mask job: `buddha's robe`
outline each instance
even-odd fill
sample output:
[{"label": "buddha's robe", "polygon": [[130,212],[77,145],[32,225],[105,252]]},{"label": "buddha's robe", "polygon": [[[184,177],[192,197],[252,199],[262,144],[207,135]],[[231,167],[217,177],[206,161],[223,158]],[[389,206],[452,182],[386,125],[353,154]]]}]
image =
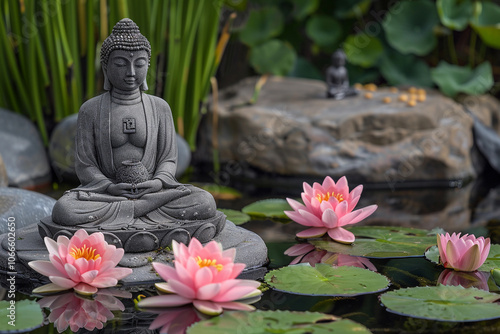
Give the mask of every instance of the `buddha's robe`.
[{"label": "buddha's robe", "polygon": [[[149,172],[151,178],[160,179],[164,187],[161,191],[144,195],[139,199],[133,200],[120,196],[114,196],[106,192],[109,185],[115,182],[116,168],[113,159],[110,131],[110,119],[111,100],[109,92],[89,100],[82,105],[78,115],[75,155],[77,175],[82,185],[65,193],[57,202],[53,209],[52,218],[54,222],[63,225],[90,227],[94,226],[103,229],[114,229],[132,226],[140,228],[158,224],[176,222],[184,220],[201,220],[213,217],[216,212],[216,205],[212,196],[205,191],[190,185],[185,185],[190,191],[183,195],[171,195],[168,190],[182,185],[175,178],[177,155],[176,134],[170,108],[163,99],[142,93],[142,99],[147,129],[147,140],[141,162]],[[143,217],[134,217],[134,205],[140,205],[141,201],[147,201],[150,207],[152,202],[158,205]]]}]

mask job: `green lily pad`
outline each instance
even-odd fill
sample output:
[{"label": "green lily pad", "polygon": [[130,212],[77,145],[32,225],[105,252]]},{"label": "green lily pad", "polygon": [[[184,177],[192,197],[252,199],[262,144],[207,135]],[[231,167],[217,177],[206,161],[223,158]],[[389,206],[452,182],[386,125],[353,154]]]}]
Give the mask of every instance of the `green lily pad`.
[{"label": "green lily pad", "polygon": [[372,2],[371,0],[344,0],[342,1],[335,1],[334,3],[335,5],[334,16],[340,19],[357,19],[364,16],[370,7]]},{"label": "green lily pad", "polygon": [[[488,257],[482,266],[477,269],[480,271],[489,271],[496,268],[500,268],[500,244],[491,244],[490,251]],[[427,250],[425,253],[425,257],[432,262],[438,264],[439,262],[439,250],[437,244]]]},{"label": "green lily pad", "polygon": [[187,330],[187,334],[231,334],[236,332],[239,328],[244,329],[244,333],[248,334],[273,333],[313,333],[317,334],[330,333],[371,333],[366,327],[351,320],[343,319],[330,315],[314,312],[269,311],[262,311],[258,310],[254,312],[226,312],[220,316],[194,324]]},{"label": "green lily pad", "polygon": [[494,48],[500,49],[500,6],[492,2],[478,2],[479,9],[477,14],[470,23],[472,27],[477,33],[485,44]]},{"label": "green lily pad", "polygon": [[452,286],[441,285],[433,287],[418,287],[402,289],[388,292],[381,295],[380,300],[390,312],[407,316],[432,320],[456,322],[476,321],[500,318],[500,304],[494,302],[500,299],[500,295],[473,288],[464,288],[461,286]]},{"label": "green lily pad", "polygon": [[319,5],[319,0],[310,0],[306,1],[302,0],[290,0],[293,4],[294,8],[292,14],[295,19],[300,20],[304,19],[307,16],[315,12]]},{"label": "green lily pad", "polygon": [[276,39],[272,39],[260,45],[253,47],[250,52],[250,56],[249,60],[254,69],[261,74],[269,74],[283,76],[287,75],[293,68],[296,60],[296,53],[292,47],[287,43]]},{"label": "green lily pad", "polygon": [[394,86],[403,85],[410,85],[420,87],[432,87],[432,80],[429,66],[422,60],[412,55],[403,55],[396,51],[386,50],[385,54],[381,57],[379,69],[382,74],[389,84]]},{"label": "green lily pad", "polygon": [[390,282],[386,277],[378,273],[365,269],[349,266],[333,267],[328,264],[317,264],[313,267],[305,263],[285,267],[268,272],[265,277],[265,281],[274,288],[281,291],[298,294],[321,296],[354,296],[379,292],[387,289]]},{"label": "green lily pad", "polygon": [[[0,332],[14,332],[18,333],[29,332],[43,325],[44,319],[40,306],[34,300],[24,300],[16,301],[14,305],[15,309],[12,308],[10,301],[2,300],[0,303]],[[14,313],[10,312],[13,310]],[[9,316],[13,315],[12,318]]]},{"label": "green lily pad", "polygon": [[224,213],[227,217],[227,219],[234,223],[236,225],[240,225],[247,222],[251,220],[250,216],[240,211],[229,209],[217,209],[220,211]]},{"label": "green lily pad", "polygon": [[297,57],[294,68],[292,70],[287,76],[293,77],[306,78],[318,80],[324,80],[324,75],[310,62],[302,57]]},{"label": "green lily pad", "polygon": [[354,226],[347,229],[356,235],[356,241],[351,245],[345,245],[326,239],[309,240],[309,242],[318,248],[331,252],[360,256],[371,258],[390,258],[413,257],[423,257],[426,249],[436,244],[436,234],[426,230],[400,227]]},{"label": "green lily pad", "polygon": [[437,39],[434,33],[434,29],[439,23],[439,17],[434,3],[429,0],[420,0],[410,1],[401,1],[398,5],[397,10],[390,10],[384,19],[382,25],[386,33],[388,43],[395,49],[404,54],[413,54],[421,56],[426,55],[432,51],[437,46]]},{"label": "green lily pad", "polygon": [[269,199],[258,201],[246,206],[241,211],[253,217],[260,218],[266,218],[289,219],[284,213],[284,211],[288,211],[292,209],[286,200],[280,199]]},{"label": "green lily pad", "polygon": [[489,62],[485,62],[479,65],[474,69],[449,64],[441,60],[437,67],[431,70],[432,79],[439,87],[443,94],[453,97],[460,92],[473,95],[477,95],[482,94],[489,90],[493,85],[493,78],[491,66]]},{"label": "green lily pad", "polygon": [[264,42],[265,41],[278,35],[282,32],[284,25],[284,19],[280,10],[276,6],[266,7],[260,9],[251,11],[247,22],[240,32],[240,40],[244,43],[250,46],[255,46]]},{"label": "green lily pad", "polygon": [[237,190],[233,188],[216,184],[211,183],[205,184],[197,184],[195,183],[193,184],[209,192],[215,199],[230,200],[240,198],[242,197],[242,194]]},{"label": "green lily pad", "polygon": [[461,31],[465,29],[468,25],[469,21],[472,17],[474,13],[474,6],[471,0],[437,0],[436,4],[439,16],[442,24],[447,27],[454,30]]},{"label": "green lily pad", "polygon": [[306,27],[306,33],[315,43],[321,47],[329,47],[335,49],[340,41],[342,34],[342,28],[339,22],[329,16],[320,14],[312,16],[307,22]]},{"label": "green lily pad", "polygon": [[357,65],[367,68],[374,66],[383,54],[383,48],[382,44],[378,38],[369,35],[365,33],[360,33],[362,34],[348,36],[343,45],[343,48],[347,58],[348,62]]},{"label": "green lily pad", "polygon": [[500,286],[500,269],[492,269],[491,271],[491,275],[494,281],[497,286]]}]

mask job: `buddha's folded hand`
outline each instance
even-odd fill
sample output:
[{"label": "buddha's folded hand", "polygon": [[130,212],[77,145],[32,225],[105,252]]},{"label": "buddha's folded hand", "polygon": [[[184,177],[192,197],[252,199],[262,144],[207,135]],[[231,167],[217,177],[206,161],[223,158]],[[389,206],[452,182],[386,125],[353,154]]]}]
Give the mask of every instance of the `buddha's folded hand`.
[{"label": "buddha's folded hand", "polygon": [[133,185],[129,183],[113,183],[108,186],[107,191],[110,194],[116,196],[123,196],[131,192],[131,190],[133,187]]}]

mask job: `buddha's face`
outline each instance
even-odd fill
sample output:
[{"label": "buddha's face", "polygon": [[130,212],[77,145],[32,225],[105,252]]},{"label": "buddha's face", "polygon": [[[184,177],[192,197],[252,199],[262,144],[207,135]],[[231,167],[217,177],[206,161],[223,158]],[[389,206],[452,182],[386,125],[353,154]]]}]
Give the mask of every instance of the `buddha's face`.
[{"label": "buddha's face", "polygon": [[113,50],[108,59],[106,71],[108,79],[113,87],[123,91],[133,91],[139,88],[141,84],[145,81],[147,75],[148,65],[148,53],[144,50],[133,51],[119,50]]}]

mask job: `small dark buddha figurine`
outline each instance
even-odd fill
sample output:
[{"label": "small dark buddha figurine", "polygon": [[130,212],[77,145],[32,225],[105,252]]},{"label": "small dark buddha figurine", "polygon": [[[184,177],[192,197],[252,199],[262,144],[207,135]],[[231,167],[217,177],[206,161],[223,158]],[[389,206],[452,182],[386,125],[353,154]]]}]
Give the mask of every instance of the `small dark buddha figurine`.
[{"label": "small dark buddha figurine", "polygon": [[100,56],[105,79],[104,89],[108,92],[87,101],[81,106],[78,118],[76,140],[76,173],[82,185],[67,192],[58,200],[53,209],[52,222],[45,225],[54,235],[54,226],[62,226],[70,230],[78,228],[108,231],[123,241],[130,237],[130,233],[122,235],[115,231],[128,230],[158,230],[151,236],[154,245],[166,243],[161,241],[165,234],[174,230],[183,235],[184,241],[194,235],[201,239],[210,239],[221,230],[225,223],[225,216],[216,210],[215,201],[209,193],[193,186],[180,184],[175,178],[177,155],[176,135],[171,111],[168,104],[160,98],[142,93],[147,89],[146,80],[151,54],[150,42],[140,33],[138,26],[131,19],[123,19],[114,26],[111,34],[103,43]]},{"label": "small dark buddha figurine", "polygon": [[332,65],[328,67],[326,74],[327,92],[327,98],[341,99],[348,96],[352,96],[357,94],[356,90],[349,86],[349,81],[347,69],[345,68],[346,56],[344,52],[340,49],[333,53],[331,58],[332,62]]}]

